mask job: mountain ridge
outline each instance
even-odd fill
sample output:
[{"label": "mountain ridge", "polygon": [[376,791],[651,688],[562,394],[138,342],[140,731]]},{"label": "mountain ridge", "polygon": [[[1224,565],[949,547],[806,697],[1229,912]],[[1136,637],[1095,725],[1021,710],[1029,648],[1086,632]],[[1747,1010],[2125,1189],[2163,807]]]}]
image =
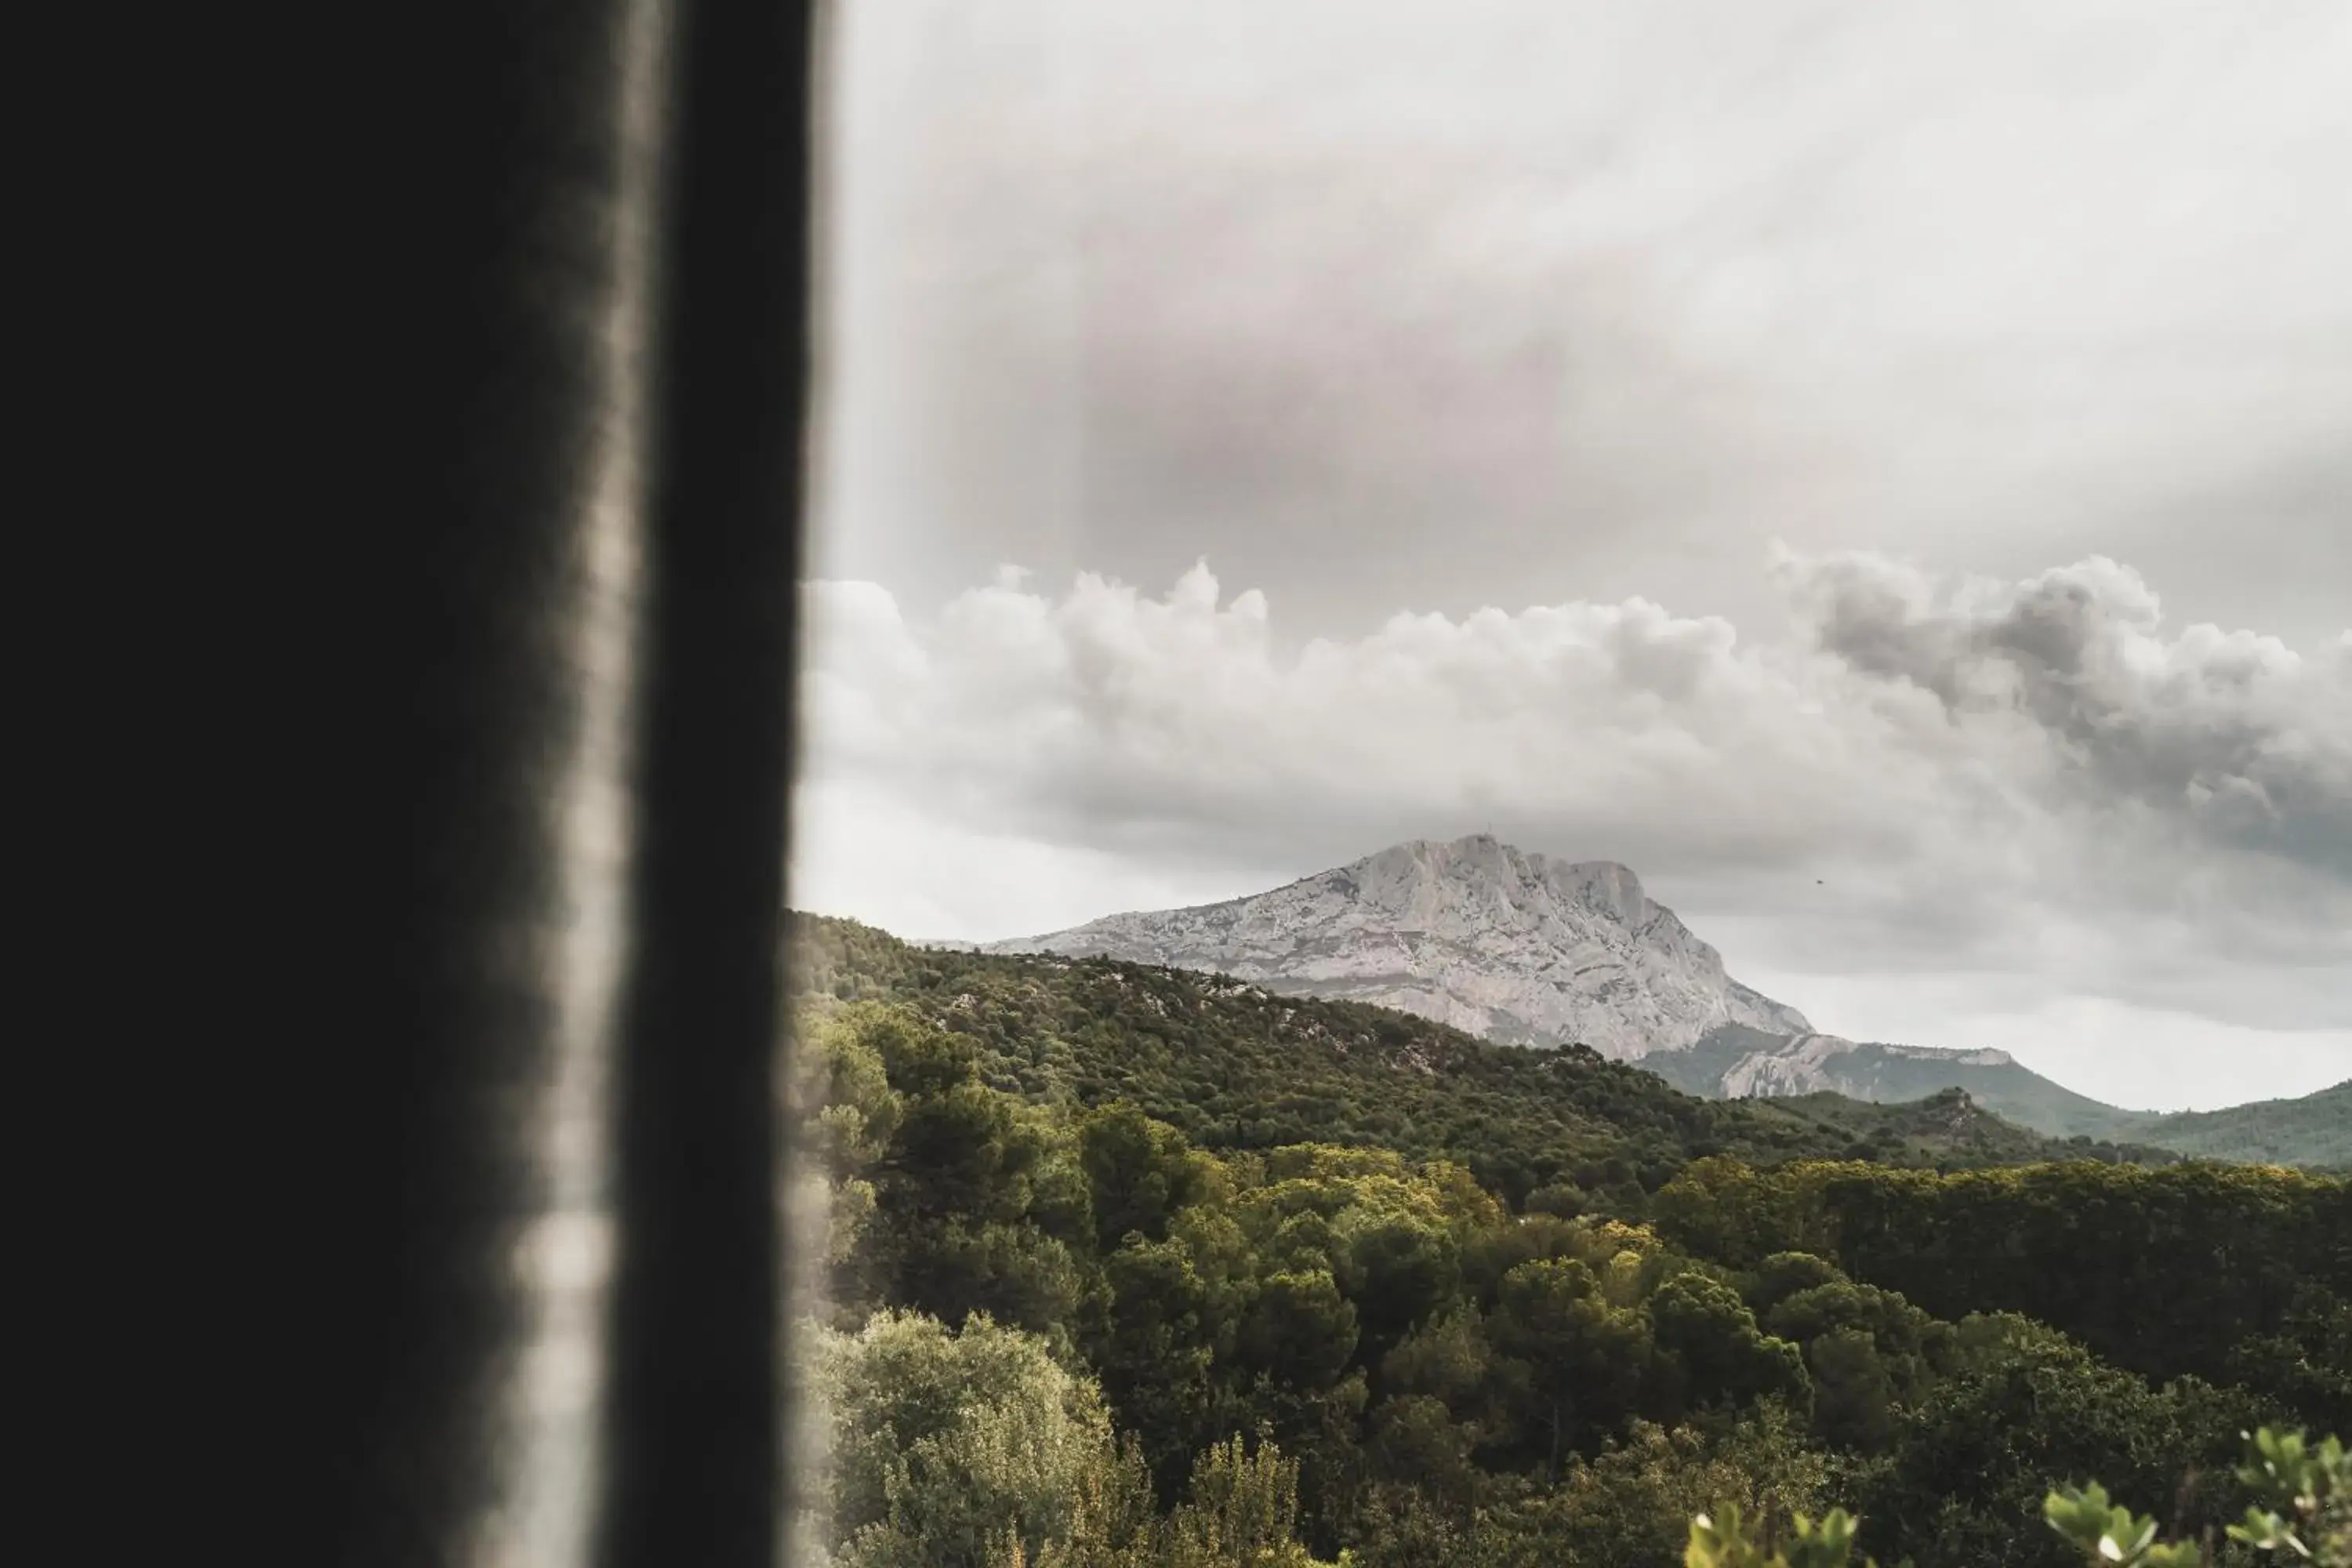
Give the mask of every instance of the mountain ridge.
[{"label": "mountain ridge", "polygon": [[2352,1087],[2222,1111],[2174,1115],[2123,1109],[2071,1090],[1999,1051],[1857,1041],[1818,1031],[1802,1013],[1732,978],[1718,953],[1647,892],[1632,868],[1612,860],[1574,861],[1519,849],[1483,834],[1448,841],[1414,839],[1252,896],[1171,910],[1122,912],[1045,935],[949,945],[999,956],[1056,953],[1222,975],[1279,994],[1360,1003],[1405,1013],[1503,1046],[1582,1047],[1650,1072],[1683,1092],[1722,1100],[1832,1095],[1870,1104],[1909,1103],[1957,1089],[1991,1114],[2050,1139],[2141,1143],[2185,1153],[2328,1167],[2352,1163]]},{"label": "mountain ridge", "polygon": [[1449,841],[1414,839],[1255,895],[1182,909],[1118,913],[1059,931],[978,944],[996,954],[1055,952],[1218,973],[1276,989],[1392,1007],[1506,1044],[1552,1046],[1579,1042],[1619,1061],[1684,1047],[1724,1022],[1800,1035],[1813,1032],[1803,1014],[1728,976],[1718,953],[1647,892],[1632,868],[1612,860],[1571,861],[1519,849],[1483,834]]},{"label": "mountain ridge", "polygon": [[907,1006],[971,1045],[992,1086],[1043,1102],[1133,1103],[1210,1149],[1265,1149],[1301,1142],[1370,1143],[1419,1159],[1454,1159],[1516,1205],[1545,1189],[1593,1203],[1639,1205],[1688,1160],[1724,1153],[1758,1167],[1795,1160],[1853,1159],[1938,1170],[2073,1160],[2163,1165],[2179,1157],[2158,1148],[2053,1140],[2006,1122],[1955,1090],[1904,1105],[1872,1105],[1828,1094],[1740,1101],[1687,1096],[1638,1064],[1613,1062],[1581,1046],[1536,1051],[1495,1044],[1415,1015],[1344,1000],[1287,995],[1229,976],[1097,957],[984,953],[971,944],[921,947],[854,921],[794,913],[787,939],[797,1027],[817,1027],[836,1008],[877,1003]]},{"label": "mountain ridge", "polygon": [[1903,1101],[1949,1088],[1965,1089],[1978,1102],[2005,1118],[2053,1137],[2116,1137],[2149,1113],[2129,1110],[2079,1094],[2022,1066],[2004,1051],[1862,1042],[1828,1035],[1789,1037],[1732,1026],[1718,1026],[1687,1050],[1643,1064],[1686,1092],[1722,1098],[1832,1092],[1871,1101]]},{"label": "mountain ridge", "polygon": [[2352,1169],[2352,1078],[2305,1096],[2267,1100],[2207,1111],[2142,1113],[2122,1129],[2133,1141],[2174,1150],[2189,1156],[2336,1170]]}]

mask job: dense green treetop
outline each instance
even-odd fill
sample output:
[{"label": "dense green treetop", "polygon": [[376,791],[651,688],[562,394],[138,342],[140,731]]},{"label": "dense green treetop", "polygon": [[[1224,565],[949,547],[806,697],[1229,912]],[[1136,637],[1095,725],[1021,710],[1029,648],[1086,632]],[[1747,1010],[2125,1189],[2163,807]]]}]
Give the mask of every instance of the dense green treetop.
[{"label": "dense green treetop", "polygon": [[[1962,1124],[1935,1158],[1767,1105],[1700,1102],[1592,1054],[1496,1048],[1398,1014],[1272,996],[1211,977],[1112,964],[933,954],[836,921],[803,928],[793,1108],[828,1279],[809,1333],[839,1461],[809,1529],[835,1561],[1171,1568],[1325,1563],[1454,1568],[1829,1560],[1839,1550],[1936,1568],[2075,1563],[2088,1513],[2044,1523],[2043,1500],[2094,1479],[2163,1509],[2168,1537],[2252,1552],[2221,1533],[2268,1495],[2231,1468],[2254,1428],[2352,1429],[2352,1216],[2345,1181],[2273,1168],[2070,1160],[2016,1165],[1968,1133],[1965,1106],[1929,1107],[1929,1121]],[[2324,1542],[2331,1514],[2287,1509],[2277,1528]]]}]

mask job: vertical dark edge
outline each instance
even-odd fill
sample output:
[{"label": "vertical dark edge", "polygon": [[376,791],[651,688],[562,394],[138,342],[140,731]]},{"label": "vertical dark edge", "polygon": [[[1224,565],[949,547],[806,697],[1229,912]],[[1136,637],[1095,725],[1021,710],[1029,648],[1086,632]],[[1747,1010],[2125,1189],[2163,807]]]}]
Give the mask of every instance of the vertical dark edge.
[{"label": "vertical dark edge", "polygon": [[[385,89],[336,75],[332,107],[349,119],[360,161],[283,193],[316,248],[295,253],[333,298],[313,330],[331,345],[329,378],[297,390],[332,424],[333,483],[310,498],[306,538],[271,594],[318,606],[317,640],[286,645],[289,666],[337,659],[323,701],[273,711],[303,753],[286,790],[319,809],[328,831],[308,848],[318,884],[279,913],[316,951],[326,1005],[303,1016],[289,1104],[257,1110],[282,1194],[271,1239],[299,1283],[288,1297],[253,1296],[255,1321],[299,1342],[290,1372],[299,1407],[281,1447],[294,1471],[268,1489],[301,1512],[283,1542],[292,1556],[367,1565],[465,1563],[498,1495],[512,1370],[537,1304],[512,1266],[513,1245],[549,1199],[529,1125],[559,1057],[559,1000],[532,949],[562,921],[560,802],[588,703],[567,632],[588,593],[577,563],[610,386],[597,330],[621,262],[606,216],[619,198],[618,39],[627,0],[480,0],[388,28],[378,41]],[[308,961],[258,944],[241,955],[270,987],[310,979]],[[347,202],[353,226],[329,247],[312,196]],[[322,721],[350,734],[349,757],[323,752]]]},{"label": "vertical dark edge", "polygon": [[679,6],[659,319],[664,344],[655,393],[661,439],[650,500],[635,959],[616,1089],[618,1267],[614,1285],[605,1495],[599,1562],[610,1566],[772,1564],[778,1550],[784,1416],[777,1352],[782,1254],[776,1080],[782,1018],[781,942],[790,776],[807,342],[810,17],[805,0],[702,0]]},{"label": "vertical dark edge", "polygon": [[[614,395],[604,318],[628,240],[607,221],[621,198],[631,0],[476,0],[386,19],[352,57],[310,58],[342,163],[278,192],[300,241],[252,265],[300,269],[329,298],[299,325],[321,346],[317,378],[292,389],[317,416],[328,481],[306,496],[301,539],[263,595],[315,615],[284,660],[331,675],[322,699],[272,710],[295,756],[250,787],[278,808],[298,797],[322,818],[299,890],[260,928],[213,909],[205,917],[236,942],[236,983],[288,994],[287,1095],[241,1110],[270,1168],[264,1223],[286,1287],[226,1282],[289,1376],[291,1405],[249,1491],[269,1550],[350,1565],[470,1565],[509,1480],[517,1363],[544,1305],[514,1249],[551,1201],[533,1121],[566,1048],[562,1000],[543,960],[566,922],[563,799],[597,680],[577,655],[580,608],[612,584],[583,580],[582,534]],[[635,533],[651,601],[635,681],[632,922],[615,1141],[616,1267],[604,1366],[604,1471],[569,1507],[607,1563],[773,1563],[779,1480],[790,1478],[776,1400],[777,1133],[771,1088],[791,730],[804,347],[807,37],[803,0],[675,0],[693,52],[669,71],[667,287],[649,312],[667,352],[645,374],[666,441]],[[289,123],[287,148],[310,153],[314,128]]]}]

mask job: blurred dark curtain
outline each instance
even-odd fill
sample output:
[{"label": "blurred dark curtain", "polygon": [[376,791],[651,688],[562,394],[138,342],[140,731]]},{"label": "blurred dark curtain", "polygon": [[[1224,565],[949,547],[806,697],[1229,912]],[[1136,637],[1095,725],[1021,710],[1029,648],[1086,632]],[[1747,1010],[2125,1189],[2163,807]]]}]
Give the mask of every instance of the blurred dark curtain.
[{"label": "blurred dark curtain", "polygon": [[317,1218],[290,1234],[319,1341],[297,1371],[309,1408],[287,1443],[302,1475],[267,1478],[328,1518],[332,1542],[288,1542],[293,1559],[389,1563],[747,1565],[775,1563],[790,1460],[780,1404],[780,968],[809,281],[810,7],[794,0],[488,0],[388,20],[382,39],[412,69],[385,101],[383,177],[355,194],[369,212],[344,311],[355,332],[346,379],[402,385],[368,404],[367,454],[319,519],[362,546],[345,607],[386,684],[346,696],[367,737],[330,896],[301,917],[332,933],[341,994],[315,1044],[335,1076],[291,1184],[318,1198]]}]

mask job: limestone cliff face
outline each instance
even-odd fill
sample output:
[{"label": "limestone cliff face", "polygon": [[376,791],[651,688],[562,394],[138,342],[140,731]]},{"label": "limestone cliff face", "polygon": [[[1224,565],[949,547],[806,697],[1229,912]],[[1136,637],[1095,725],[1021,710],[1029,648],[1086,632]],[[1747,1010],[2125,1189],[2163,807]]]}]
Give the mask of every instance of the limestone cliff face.
[{"label": "limestone cliff face", "polygon": [[1448,842],[1412,841],[1257,896],[1192,909],[1116,915],[1064,931],[989,944],[988,951],[1096,956],[1229,974],[1280,991],[1363,1001],[1421,1015],[1504,1043],[1549,1046],[1578,1041],[1621,1060],[1685,1048],[1718,1026],[1738,1025],[1780,1037],[1813,1034],[1804,1016],[1730,979],[1717,952],[1647,896],[1633,870],[1612,862],[1566,862],[1478,836]]},{"label": "limestone cliff face", "polygon": [[1882,1070],[1889,1062],[1928,1064],[1940,1071],[1958,1068],[2015,1068],[2013,1058],[1998,1049],[1965,1051],[1914,1047],[1863,1044],[1835,1037],[1808,1033],[1773,1042],[1741,1058],[1721,1076],[1719,1092],[1725,1098],[1791,1095],[1830,1090],[1865,1100],[1880,1100],[1862,1068]]},{"label": "limestone cliff face", "polygon": [[1998,1048],[1960,1049],[1858,1041],[1819,1033],[1785,1034],[1727,1023],[1683,1051],[1651,1056],[1643,1065],[1683,1091],[1711,1098],[1766,1097],[1832,1092],[1874,1103],[1913,1101],[1954,1089],[1964,1091],[1980,1110],[2051,1136],[2125,1137],[2136,1115],[2090,1099],[2040,1076]]}]

